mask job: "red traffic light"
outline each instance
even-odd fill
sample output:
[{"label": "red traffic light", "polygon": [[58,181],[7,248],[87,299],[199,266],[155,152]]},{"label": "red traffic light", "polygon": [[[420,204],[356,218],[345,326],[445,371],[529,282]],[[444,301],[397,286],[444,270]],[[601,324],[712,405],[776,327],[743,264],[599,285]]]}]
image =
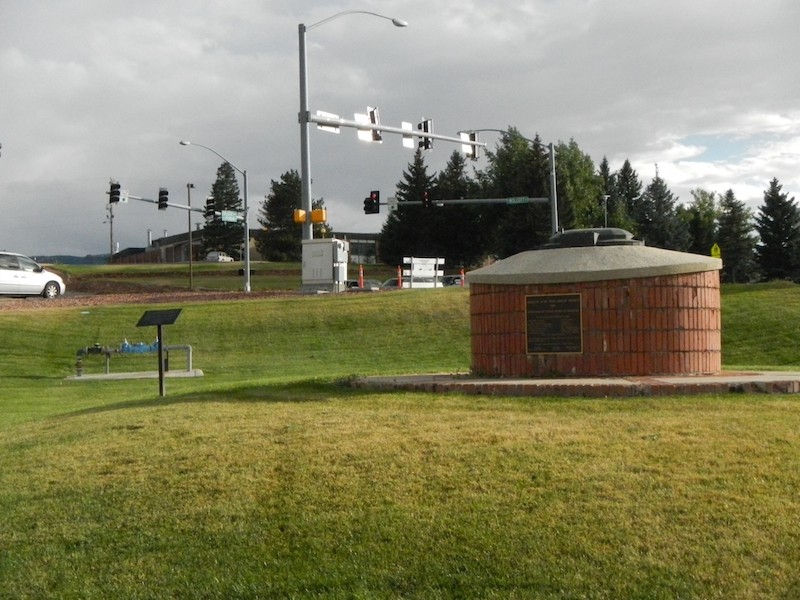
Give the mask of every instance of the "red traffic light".
[{"label": "red traffic light", "polygon": [[422,200],[423,207],[427,208],[431,208],[432,206],[432,201],[430,197],[430,194],[428,190],[423,191]]},{"label": "red traffic light", "polygon": [[364,200],[364,210],[365,214],[378,214],[380,211],[380,192],[376,190],[370,191],[370,196]]}]

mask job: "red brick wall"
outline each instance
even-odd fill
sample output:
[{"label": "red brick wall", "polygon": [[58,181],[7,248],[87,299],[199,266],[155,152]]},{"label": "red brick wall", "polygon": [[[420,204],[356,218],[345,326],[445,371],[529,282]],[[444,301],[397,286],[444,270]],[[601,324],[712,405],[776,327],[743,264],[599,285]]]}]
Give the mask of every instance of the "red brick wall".
[{"label": "red brick wall", "polygon": [[[472,370],[475,375],[510,377],[548,376],[593,376],[714,374],[721,370],[721,328],[719,279],[718,270],[681,275],[579,283],[522,285],[470,284]],[[566,294],[581,293],[583,353],[527,355],[526,322],[526,296],[542,294]]]}]

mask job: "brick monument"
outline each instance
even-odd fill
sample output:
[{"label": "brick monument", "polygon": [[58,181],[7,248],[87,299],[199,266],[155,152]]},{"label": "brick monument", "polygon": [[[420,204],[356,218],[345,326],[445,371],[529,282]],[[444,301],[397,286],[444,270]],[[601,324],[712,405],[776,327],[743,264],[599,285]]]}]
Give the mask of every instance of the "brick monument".
[{"label": "brick monument", "polygon": [[721,371],[721,330],[719,272],[723,262],[712,257],[648,247],[620,228],[572,230],[555,235],[544,249],[521,253],[469,273],[472,373],[481,376],[510,377],[581,377],[716,374]]}]

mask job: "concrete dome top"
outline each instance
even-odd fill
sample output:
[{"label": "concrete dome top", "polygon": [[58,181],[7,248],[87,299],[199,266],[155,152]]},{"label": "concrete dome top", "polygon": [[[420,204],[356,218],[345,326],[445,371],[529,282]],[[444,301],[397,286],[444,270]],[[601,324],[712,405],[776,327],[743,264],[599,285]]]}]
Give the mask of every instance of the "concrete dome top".
[{"label": "concrete dome top", "polygon": [[[708,256],[655,248],[629,242],[618,245],[582,245],[578,247],[557,247],[551,243],[549,248],[523,252],[485,267],[469,272],[467,276],[469,284],[494,284],[517,285],[586,282],[686,274],[722,269],[722,260]],[[572,235],[576,239],[587,239],[587,235]],[[589,232],[603,230],[572,230]],[[597,234],[588,238],[601,239]]]}]

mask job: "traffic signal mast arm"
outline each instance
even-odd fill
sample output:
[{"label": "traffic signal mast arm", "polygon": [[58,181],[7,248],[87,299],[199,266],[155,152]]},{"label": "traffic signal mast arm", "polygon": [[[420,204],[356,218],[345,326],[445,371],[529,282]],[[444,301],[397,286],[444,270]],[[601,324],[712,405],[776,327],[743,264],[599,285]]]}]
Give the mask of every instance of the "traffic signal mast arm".
[{"label": "traffic signal mast arm", "polygon": [[[438,206],[445,205],[485,204],[506,204],[511,205],[522,204],[545,203],[549,203],[550,198],[532,198],[525,196],[519,197],[469,199],[465,198],[458,199],[438,200],[431,200],[429,204]],[[400,201],[397,206],[410,205],[424,205],[425,201]]]},{"label": "traffic signal mast arm", "polygon": [[[415,137],[429,139],[434,139],[463,144],[465,143],[461,137],[457,137],[441,135],[430,132],[426,132],[416,129],[408,129],[384,125],[380,123],[359,122],[326,115],[314,115],[308,114],[307,117],[308,122],[312,122],[324,127],[332,128],[343,127],[349,127],[366,131],[382,132],[398,134],[408,137]],[[487,143],[475,141],[469,144],[480,147],[485,147]]]},{"label": "traffic signal mast arm", "polygon": [[[194,212],[204,213],[206,209],[198,207],[191,207],[187,205],[177,204],[168,201],[167,205],[168,207],[177,208]],[[160,201],[147,198],[135,196],[129,194],[128,197],[130,199],[154,204],[158,205]]]}]

